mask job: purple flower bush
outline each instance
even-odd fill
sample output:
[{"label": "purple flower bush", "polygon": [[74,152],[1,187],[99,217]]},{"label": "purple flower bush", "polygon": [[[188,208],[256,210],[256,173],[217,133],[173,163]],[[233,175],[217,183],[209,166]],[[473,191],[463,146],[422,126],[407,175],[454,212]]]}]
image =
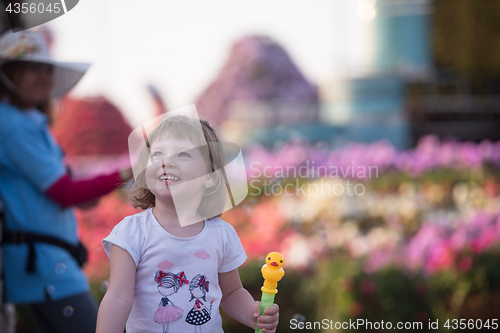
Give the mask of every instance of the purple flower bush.
[{"label": "purple flower bush", "polygon": [[[421,137],[416,148],[404,151],[399,151],[387,141],[379,141],[371,144],[349,143],[344,148],[325,151],[325,143],[310,145],[301,141],[286,142],[279,150],[269,150],[257,145],[252,145],[246,148],[246,158],[251,162],[256,162],[254,169],[260,167],[260,172],[264,167],[271,166],[273,170],[279,167],[299,167],[308,161],[314,161],[314,167],[325,166],[323,167],[336,166],[346,168],[353,165],[361,167],[377,166],[380,172],[394,171],[407,173],[412,176],[417,176],[434,169],[441,168],[448,168],[457,170],[464,169],[480,169],[484,163],[491,163],[495,168],[500,168],[500,142],[492,142],[485,140],[478,144],[467,142],[461,142],[450,140],[441,143],[435,135]],[[257,172],[249,168],[248,176],[253,177]]]},{"label": "purple flower bush", "polygon": [[453,221],[425,221],[413,238],[402,242],[395,247],[391,249],[381,247],[370,253],[365,262],[365,271],[374,272],[390,265],[395,265],[415,272],[422,271],[427,274],[431,274],[441,270],[459,269],[466,272],[470,269],[472,256],[489,250],[496,245],[500,245],[500,213],[490,214],[479,212],[470,219],[461,219]]}]

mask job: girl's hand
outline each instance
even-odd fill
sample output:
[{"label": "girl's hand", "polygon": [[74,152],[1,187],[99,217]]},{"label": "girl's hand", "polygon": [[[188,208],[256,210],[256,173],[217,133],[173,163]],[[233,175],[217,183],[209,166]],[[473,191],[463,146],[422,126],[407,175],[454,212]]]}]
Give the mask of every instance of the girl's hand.
[{"label": "girl's hand", "polygon": [[279,319],[279,308],[277,304],[273,304],[273,306],[265,310],[264,311],[264,316],[260,316],[260,308],[259,310],[260,302],[256,300],[253,307],[253,314],[254,318],[257,323],[256,327],[260,328],[263,333],[274,333],[277,327]]}]

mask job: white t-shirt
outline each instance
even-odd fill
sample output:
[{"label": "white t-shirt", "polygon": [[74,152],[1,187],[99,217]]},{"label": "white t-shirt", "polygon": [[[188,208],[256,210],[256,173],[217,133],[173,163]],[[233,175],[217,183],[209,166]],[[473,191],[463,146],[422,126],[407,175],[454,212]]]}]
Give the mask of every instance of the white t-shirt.
[{"label": "white t-shirt", "polygon": [[194,332],[197,325],[197,332],[209,333],[222,332],[222,321],[219,309],[222,294],[218,281],[218,273],[228,272],[237,268],[244,263],[247,257],[237,234],[231,225],[217,217],[205,221],[204,229],[196,236],[188,238],[178,238],[167,232],[158,222],[150,208],[143,212],[124,218],[103,241],[104,248],[109,258],[112,243],[129,252],[137,267],[133,306],[126,324],[127,333],[157,332],[162,333],[164,326],[168,324],[168,333]]}]

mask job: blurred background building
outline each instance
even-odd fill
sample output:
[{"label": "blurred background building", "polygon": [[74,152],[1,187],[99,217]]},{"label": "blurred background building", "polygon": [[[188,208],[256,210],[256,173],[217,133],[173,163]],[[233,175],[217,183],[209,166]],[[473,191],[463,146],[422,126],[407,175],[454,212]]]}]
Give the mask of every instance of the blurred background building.
[{"label": "blurred background building", "polygon": [[360,2],[360,14],[372,20],[374,51],[367,73],[358,78],[338,83],[332,90],[336,91],[332,98],[329,113],[346,112],[351,122],[345,137],[349,140],[368,142],[383,138],[388,139],[397,147],[413,147],[421,136],[434,134],[441,138],[451,137],[464,141],[469,140],[478,142],[486,138],[495,141],[500,139],[500,116],[499,63],[494,54],[498,54],[498,41],[500,37],[498,4],[464,0],[455,1],[437,0],[433,1],[423,0],[379,0]]},{"label": "blurred background building", "polygon": [[371,37],[373,46],[367,67],[358,77],[337,82],[332,88],[334,97],[327,103],[327,113],[329,119],[335,119],[335,113],[345,113],[349,121],[345,122],[344,141],[371,142],[387,138],[397,148],[406,148],[413,145],[411,123],[407,113],[406,96],[408,86],[417,82],[430,82],[434,73],[431,50],[430,22],[431,4],[429,0],[407,0],[403,1],[380,0],[376,1],[361,1],[358,5],[358,15],[360,19],[368,21],[373,32]]},{"label": "blurred background building", "polygon": [[[414,147],[420,137],[429,134],[477,142],[485,138],[499,140],[500,62],[496,56],[500,34],[498,26],[498,4],[464,0],[358,0],[355,4],[357,19],[362,21],[368,34],[365,62],[354,68],[349,68],[328,82],[311,82],[280,42],[264,34],[249,35],[236,41],[226,53],[227,59],[212,81],[200,93],[195,102],[201,114],[222,128],[227,140],[232,140],[244,146],[249,143],[259,143],[269,147],[290,139],[306,139],[313,143],[323,141],[334,147],[341,146],[348,142],[370,142],[385,139],[398,148]],[[151,91],[149,107],[154,106],[153,114],[158,113],[158,100],[163,103],[161,89]],[[46,25],[41,26],[51,43],[57,35],[51,35]],[[2,31],[10,27],[4,16]],[[166,111],[166,104],[159,109]]]},{"label": "blurred background building", "polygon": [[441,138],[453,138],[464,141],[469,140],[478,142],[486,138],[493,140],[500,139],[499,87],[498,60],[493,56],[500,34],[494,22],[499,18],[488,5],[465,0],[455,2],[422,0],[367,0],[358,2],[358,17],[370,23],[372,48],[367,66],[343,78],[317,88],[306,80],[281,47],[269,38],[255,36],[246,38],[237,42],[219,76],[204,92],[197,102],[198,106],[224,125],[224,129],[234,134],[231,138],[242,143],[256,142],[269,146],[292,137],[304,136],[312,142],[327,141],[333,146],[341,146],[348,142],[371,142],[386,139],[399,149],[414,147],[419,138],[425,135],[434,134]]},{"label": "blurred background building", "polygon": [[196,103],[200,115],[209,119],[220,126],[225,135],[226,139],[244,145],[255,142],[269,145],[277,140],[283,140],[288,138],[280,135],[280,131],[275,130],[276,126],[286,127],[290,130],[296,129],[304,132],[308,126],[324,132],[316,135],[312,132],[305,132],[311,139],[323,139],[332,135],[328,127],[321,124],[319,115],[320,107],[318,88],[315,84],[309,82],[281,45],[265,36],[248,36],[236,42],[232,48],[227,61],[222,68],[218,76],[199,97]]}]

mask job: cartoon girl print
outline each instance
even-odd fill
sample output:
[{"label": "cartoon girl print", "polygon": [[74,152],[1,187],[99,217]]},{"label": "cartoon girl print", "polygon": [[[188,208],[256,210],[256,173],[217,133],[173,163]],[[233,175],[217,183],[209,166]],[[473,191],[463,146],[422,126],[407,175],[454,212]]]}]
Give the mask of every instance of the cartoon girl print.
[{"label": "cartoon girl print", "polygon": [[190,301],[196,299],[193,307],[187,315],[186,318],[186,322],[190,324],[195,325],[195,332],[201,332],[201,326],[207,322],[211,319],[211,312],[213,301],[211,302],[209,310],[207,310],[206,306],[199,300],[202,299],[206,302],[206,294],[209,290],[209,281],[207,281],[205,275],[197,274],[191,281],[189,285],[189,289],[191,293],[191,297]]},{"label": "cartoon girl print", "polygon": [[163,296],[155,313],[153,318],[155,322],[163,324],[163,333],[168,333],[169,328],[169,324],[179,319],[182,315],[183,310],[173,304],[173,302],[169,300],[167,296],[170,296],[177,292],[183,284],[187,284],[190,282],[185,278],[184,271],[176,274],[170,272],[166,272],[162,270],[158,270],[155,275],[154,279],[157,284],[158,292]]}]

